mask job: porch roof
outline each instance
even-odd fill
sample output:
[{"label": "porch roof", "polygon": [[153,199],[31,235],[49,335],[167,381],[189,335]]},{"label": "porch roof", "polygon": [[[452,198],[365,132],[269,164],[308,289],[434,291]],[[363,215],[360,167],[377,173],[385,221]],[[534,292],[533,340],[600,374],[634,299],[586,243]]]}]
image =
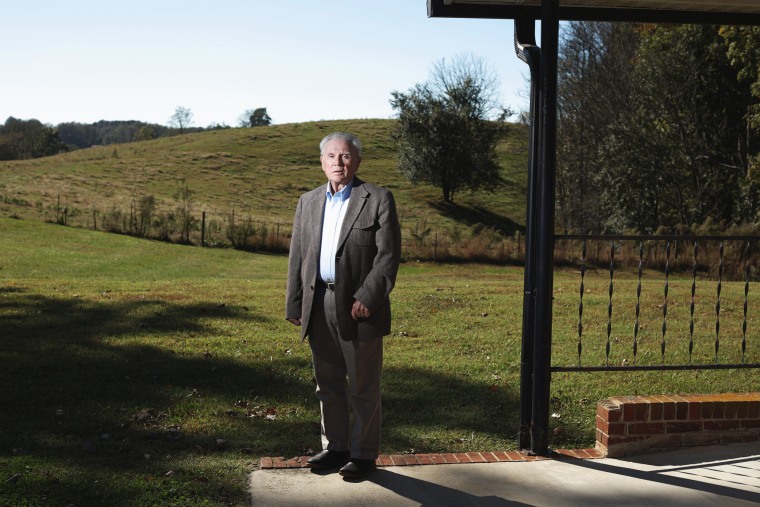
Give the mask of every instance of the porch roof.
[{"label": "porch roof", "polygon": [[[760,24],[760,1],[756,0],[560,0],[558,13],[561,20],[658,22],[751,25]],[[436,17],[515,19],[519,17],[541,19],[541,0],[427,0],[428,16]]]}]

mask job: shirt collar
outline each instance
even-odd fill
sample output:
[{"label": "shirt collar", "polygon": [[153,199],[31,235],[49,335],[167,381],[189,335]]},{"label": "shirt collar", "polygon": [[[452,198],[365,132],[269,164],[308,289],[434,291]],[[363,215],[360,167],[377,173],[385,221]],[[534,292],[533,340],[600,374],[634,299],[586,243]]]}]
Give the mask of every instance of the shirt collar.
[{"label": "shirt collar", "polygon": [[331,189],[331,183],[328,181],[326,188],[326,193],[328,200],[337,199],[341,201],[345,201],[349,199],[354,183],[354,178],[342,189],[334,194],[332,194]]}]

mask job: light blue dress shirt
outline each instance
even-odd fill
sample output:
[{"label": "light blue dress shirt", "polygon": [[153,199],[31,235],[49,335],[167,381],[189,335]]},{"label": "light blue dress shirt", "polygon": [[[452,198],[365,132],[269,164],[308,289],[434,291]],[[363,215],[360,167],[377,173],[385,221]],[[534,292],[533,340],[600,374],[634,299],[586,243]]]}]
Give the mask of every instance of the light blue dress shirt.
[{"label": "light blue dress shirt", "polygon": [[327,183],[326,194],[325,209],[322,232],[320,259],[320,276],[323,281],[328,282],[335,282],[335,263],[339,237],[341,228],[346,212],[353,185],[353,180],[342,189],[334,194],[331,191],[330,182]]}]

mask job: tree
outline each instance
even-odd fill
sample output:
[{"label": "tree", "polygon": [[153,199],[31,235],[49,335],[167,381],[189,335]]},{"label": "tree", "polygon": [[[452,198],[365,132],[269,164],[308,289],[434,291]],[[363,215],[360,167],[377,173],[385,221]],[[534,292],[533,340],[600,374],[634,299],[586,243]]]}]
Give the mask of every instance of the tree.
[{"label": "tree", "polygon": [[98,144],[103,144],[98,132],[93,125],[84,124],[76,122],[65,122],[57,125],[56,128],[61,138],[66,144],[80,148],[86,148]]},{"label": "tree", "polygon": [[393,138],[398,144],[399,170],[412,182],[427,182],[441,188],[444,202],[453,202],[455,193],[464,189],[493,188],[501,182],[495,148],[509,131],[506,119],[513,114],[499,105],[496,93],[498,82],[482,60],[469,56],[459,56],[449,64],[444,59],[436,63],[428,81],[417,85],[406,93],[394,91],[390,103],[399,116],[399,121],[393,133]]},{"label": "tree", "polygon": [[190,109],[181,106],[177,106],[173,115],[169,119],[169,125],[180,130],[180,134],[184,133],[186,128],[190,127],[192,124],[193,113]]},{"label": "tree", "polygon": [[144,237],[148,235],[156,208],[157,203],[155,197],[151,194],[146,196],[142,196],[138,202],[137,210],[138,212],[138,234]]},{"label": "tree", "polygon": [[4,125],[0,125],[0,160],[28,159],[54,155],[69,150],[68,146],[62,141],[58,133],[52,126],[43,124],[36,119],[24,120],[9,117]]},{"label": "tree", "polygon": [[179,200],[179,204],[175,210],[175,217],[176,223],[180,232],[180,242],[187,244],[190,242],[190,232],[196,228],[197,220],[192,216],[193,201],[190,199],[193,193],[189,188],[185,179],[181,177],[178,181],[180,186],[174,197]]},{"label": "tree", "polygon": [[[746,140],[747,124],[744,116],[749,107],[749,94],[740,85],[736,69],[731,67],[724,42],[716,27],[700,25],[646,27],[638,53],[635,72],[639,75],[640,91],[632,100],[633,116],[617,129],[627,137],[619,145],[627,160],[619,157],[609,165],[615,170],[610,176],[618,182],[611,187],[628,194],[622,204],[628,219],[634,218],[645,227],[654,230],[658,225],[700,224],[711,218],[717,222],[734,220],[742,179],[747,171]],[[642,171],[648,175],[641,183],[653,200],[642,203],[631,194],[631,174]]]},{"label": "tree", "polygon": [[[633,25],[605,23],[570,23],[560,50],[558,101],[558,166],[557,189],[560,222],[564,228],[586,233],[633,230],[650,233],[662,226],[701,224],[708,220],[731,223],[754,218],[758,203],[758,186],[750,182],[751,165],[757,156],[757,132],[751,133],[753,99],[746,81],[754,81],[758,67],[753,43],[743,39],[732,46],[736,53],[731,57],[725,40],[740,34],[702,25]],[[746,70],[742,83],[741,66]]]},{"label": "tree", "polygon": [[139,128],[136,133],[134,137],[134,141],[144,141],[154,139],[156,136],[153,128],[149,125],[146,125]]},{"label": "tree", "polygon": [[760,27],[754,26],[728,26],[720,28],[720,33],[727,46],[727,53],[733,67],[737,68],[739,81],[749,86],[753,101],[747,116],[751,126],[755,129],[760,128]]},{"label": "tree", "polygon": [[271,117],[269,116],[265,107],[258,108],[245,110],[238,119],[240,127],[270,126],[271,122]]},{"label": "tree", "polygon": [[223,122],[222,123],[212,122],[206,128],[206,130],[222,130],[231,128],[230,126]]},{"label": "tree", "polygon": [[760,138],[760,28],[755,26],[730,26],[721,28],[720,33],[727,45],[727,53],[733,67],[737,69],[739,82],[749,87],[749,92],[751,97],[746,116],[747,126],[745,143],[747,164],[747,172],[742,182],[741,195],[737,202],[735,216],[738,220],[746,222],[757,221],[758,207],[760,207],[760,180],[758,171],[760,167],[760,156],[758,149]]},{"label": "tree", "polygon": [[102,120],[91,124],[82,124],[74,122],[57,124],[56,128],[62,140],[68,144],[81,148],[85,148],[95,145],[103,145],[127,143],[134,141],[141,141],[161,137],[169,133],[169,127],[132,120],[126,121],[111,121]]},{"label": "tree", "polygon": [[635,25],[623,23],[573,22],[568,24],[561,41],[558,65],[558,95],[557,194],[558,222],[565,231],[597,233],[607,228],[611,211],[604,206],[602,198],[608,185],[603,176],[608,160],[608,154],[613,128],[619,118],[630,118],[628,107],[631,95],[636,94],[637,84],[634,79],[632,62],[639,44],[639,37]]}]

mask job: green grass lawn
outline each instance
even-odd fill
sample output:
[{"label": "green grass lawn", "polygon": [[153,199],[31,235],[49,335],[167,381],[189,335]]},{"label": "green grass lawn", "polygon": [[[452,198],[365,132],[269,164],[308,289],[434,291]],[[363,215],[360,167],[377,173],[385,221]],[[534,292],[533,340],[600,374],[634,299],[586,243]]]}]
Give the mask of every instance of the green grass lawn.
[{"label": "green grass lawn", "polygon": [[[297,329],[282,319],[287,257],[169,244],[24,220],[0,219],[0,496],[1,505],[121,506],[154,505],[246,505],[248,476],[262,456],[299,456],[319,449],[319,416],[307,345],[299,342]],[[383,453],[514,450],[517,440],[523,270],[519,266],[445,265],[409,262],[402,265],[394,295],[394,329],[385,346]],[[551,403],[552,448],[593,446],[595,402],[610,395],[759,391],[759,377],[750,371],[692,371],[688,372],[565,373],[553,375]],[[577,340],[578,273],[569,268],[555,273],[554,364],[574,364]],[[606,337],[608,272],[587,273],[584,349],[589,361],[601,364]],[[659,361],[660,283],[652,272],[643,309],[640,361]],[[680,358],[687,318],[689,280],[671,280],[672,297],[668,351]],[[724,283],[725,333],[720,360],[735,356],[737,316],[741,314],[744,284]],[[699,305],[695,362],[710,362],[713,344],[710,282],[706,281]],[[614,362],[626,357],[632,338],[632,317],[615,325],[612,337]],[[748,360],[760,362],[754,316],[749,324]],[[615,316],[632,315],[632,300],[620,294]],[[616,279],[621,288],[635,284],[635,276],[621,272]]]}]

